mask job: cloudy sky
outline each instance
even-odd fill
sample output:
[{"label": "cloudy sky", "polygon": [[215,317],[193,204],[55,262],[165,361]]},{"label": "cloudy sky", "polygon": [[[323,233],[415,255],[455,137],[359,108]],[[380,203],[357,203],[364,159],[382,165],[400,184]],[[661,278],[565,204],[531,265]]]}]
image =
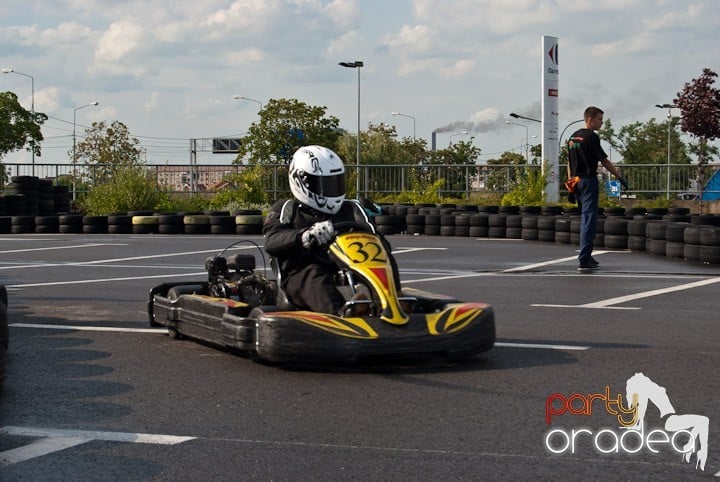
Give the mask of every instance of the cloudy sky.
[{"label": "cloudy sky", "polygon": [[[541,136],[539,125],[529,121],[528,128],[504,124],[510,112],[540,118],[541,36],[559,37],[560,128],[582,117],[583,108],[592,103],[602,107],[615,126],[666,116],[654,104],[671,102],[685,83],[699,76],[705,66],[720,73],[720,1],[712,0],[137,0],[3,0],[0,4],[0,66],[33,76],[35,110],[52,116],[43,128],[43,155],[35,162],[66,163],[72,143],[73,113],[77,114],[77,136],[93,121],[122,121],[148,150],[148,163],[187,163],[190,138],[240,136],[256,118],[260,105],[272,98],[295,98],[312,105],[327,106],[327,113],[339,118],[341,126],[355,133],[357,126],[357,71],[338,66],[338,61],[361,61],[361,125],[384,122],[396,126],[400,137],[413,136],[413,118],[392,115],[393,111],[414,117],[416,136],[430,140],[432,130],[439,130],[437,145],[472,137],[486,160],[506,150],[518,150],[526,136]],[[24,107],[31,108],[31,78],[14,74],[0,75],[0,91],[15,91]],[[200,163],[229,163],[233,156],[199,153]],[[31,162],[28,152],[8,153],[3,162]],[[95,100],[100,105],[75,110]],[[233,100],[234,94],[255,100]],[[468,135],[455,133],[467,129]]]}]

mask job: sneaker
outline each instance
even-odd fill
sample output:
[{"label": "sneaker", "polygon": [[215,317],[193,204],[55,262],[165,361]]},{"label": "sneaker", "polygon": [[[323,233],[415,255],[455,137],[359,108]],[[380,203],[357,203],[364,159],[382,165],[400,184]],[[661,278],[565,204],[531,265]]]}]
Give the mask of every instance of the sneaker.
[{"label": "sneaker", "polygon": [[591,257],[588,261],[582,262],[581,261],[577,269],[581,273],[588,273],[599,269],[599,263]]}]

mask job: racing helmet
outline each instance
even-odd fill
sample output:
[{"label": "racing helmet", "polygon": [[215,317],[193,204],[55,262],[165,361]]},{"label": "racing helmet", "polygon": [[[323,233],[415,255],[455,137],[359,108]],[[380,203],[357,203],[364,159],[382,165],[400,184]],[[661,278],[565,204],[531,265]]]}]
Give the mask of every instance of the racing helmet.
[{"label": "racing helmet", "polygon": [[313,145],[300,147],[293,155],[289,168],[289,183],[292,194],[301,203],[323,213],[334,214],[338,212],[345,197],[345,168],[342,160],[333,150],[320,146]]}]

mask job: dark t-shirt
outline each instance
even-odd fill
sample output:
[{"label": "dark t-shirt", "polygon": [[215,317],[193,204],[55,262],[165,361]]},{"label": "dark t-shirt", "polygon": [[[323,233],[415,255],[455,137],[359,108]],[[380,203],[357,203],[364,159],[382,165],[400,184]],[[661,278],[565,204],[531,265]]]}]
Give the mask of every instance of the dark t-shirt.
[{"label": "dark t-shirt", "polygon": [[582,151],[582,155],[573,155],[573,150],[571,146],[570,150],[570,162],[572,175],[583,177],[596,175],[599,162],[608,157],[601,146],[599,136],[594,131],[584,128],[574,132],[569,141],[569,147],[571,144]]}]

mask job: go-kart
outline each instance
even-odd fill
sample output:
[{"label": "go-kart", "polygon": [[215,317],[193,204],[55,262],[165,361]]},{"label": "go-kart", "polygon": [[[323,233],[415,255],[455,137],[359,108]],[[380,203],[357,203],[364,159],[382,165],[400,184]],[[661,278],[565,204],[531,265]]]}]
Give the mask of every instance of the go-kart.
[{"label": "go-kart", "polygon": [[[263,251],[256,245],[263,263],[262,269],[256,269],[255,256],[247,254],[224,255],[243,241],[235,243],[206,261],[207,281],[162,283],[149,292],[148,313],[150,326],[166,326],[171,337],[187,337],[247,352],[253,359],[276,363],[326,361],[352,362],[376,356],[437,353],[453,359],[465,358],[491,349],[495,341],[494,313],[490,305],[483,303],[467,303],[450,297],[407,288],[398,293],[389,256],[377,234],[363,231],[362,226],[351,222],[335,223],[337,235],[327,249],[338,267],[336,281],[338,289],[347,300],[342,316],[296,309],[281,288],[280,273],[272,259],[269,272]],[[274,273],[273,279],[266,277],[267,272]]]}]

